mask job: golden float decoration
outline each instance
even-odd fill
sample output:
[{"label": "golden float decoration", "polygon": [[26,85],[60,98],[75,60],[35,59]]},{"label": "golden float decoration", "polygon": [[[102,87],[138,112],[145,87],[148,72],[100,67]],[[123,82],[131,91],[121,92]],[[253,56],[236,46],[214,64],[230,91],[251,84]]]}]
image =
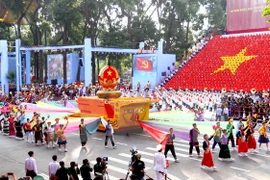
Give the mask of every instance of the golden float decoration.
[{"label": "golden float decoration", "polygon": [[110,65],[106,65],[106,66],[102,68],[100,72],[98,77],[99,81],[99,83],[103,88],[103,90],[99,91],[98,91],[96,95],[100,98],[106,99],[109,98],[118,98],[121,96],[121,92],[120,91],[116,91],[115,88],[117,86],[119,78],[119,75],[117,71],[114,67]]}]

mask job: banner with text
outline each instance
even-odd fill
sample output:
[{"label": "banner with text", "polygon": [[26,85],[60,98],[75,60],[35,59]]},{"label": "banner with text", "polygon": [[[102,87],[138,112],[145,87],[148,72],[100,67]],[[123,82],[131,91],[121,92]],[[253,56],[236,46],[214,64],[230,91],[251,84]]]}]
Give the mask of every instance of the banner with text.
[{"label": "banner with text", "polygon": [[270,19],[269,17],[262,17],[263,11],[265,7],[270,5],[270,3],[266,3],[266,1],[264,0],[227,0],[227,31],[229,34],[234,33],[252,32],[269,30],[270,24],[266,21]]}]

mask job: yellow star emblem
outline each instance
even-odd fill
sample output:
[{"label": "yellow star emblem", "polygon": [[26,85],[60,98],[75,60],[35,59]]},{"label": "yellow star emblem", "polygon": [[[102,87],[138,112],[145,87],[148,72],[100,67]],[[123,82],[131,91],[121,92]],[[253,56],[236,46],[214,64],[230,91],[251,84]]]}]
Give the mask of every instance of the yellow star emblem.
[{"label": "yellow star emblem", "polygon": [[109,76],[112,76],[112,71],[109,71],[107,72]]},{"label": "yellow star emblem", "polygon": [[246,50],[247,52],[247,47],[243,49],[236,55],[234,56],[225,56],[221,57],[224,63],[223,66],[220,67],[214,71],[211,75],[215,74],[226,69],[229,69],[234,76],[237,70],[241,64],[254,58],[258,56],[245,56]]}]

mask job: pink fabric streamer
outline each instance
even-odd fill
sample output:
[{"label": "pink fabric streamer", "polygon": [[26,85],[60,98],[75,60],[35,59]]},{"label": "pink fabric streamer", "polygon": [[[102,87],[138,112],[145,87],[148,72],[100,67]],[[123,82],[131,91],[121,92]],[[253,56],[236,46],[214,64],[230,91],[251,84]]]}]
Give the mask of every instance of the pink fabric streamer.
[{"label": "pink fabric streamer", "polygon": [[75,107],[73,106],[75,105],[73,105],[68,101],[67,100],[66,108],[74,109],[75,110],[79,110]]},{"label": "pink fabric streamer", "polygon": [[35,112],[35,111],[38,112],[69,112],[74,111],[74,109],[66,108],[60,108],[55,106],[47,105],[49,106],[45,105],[34,104],[28,103],[22,103],[23,106],[27,105],[27,109],[25,110]]}]

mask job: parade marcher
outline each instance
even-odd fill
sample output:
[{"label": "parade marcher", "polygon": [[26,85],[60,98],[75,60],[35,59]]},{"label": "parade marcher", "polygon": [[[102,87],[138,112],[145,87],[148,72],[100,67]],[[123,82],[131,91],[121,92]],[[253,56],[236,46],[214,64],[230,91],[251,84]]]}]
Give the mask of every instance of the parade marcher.
[{"label": "parade marcher", "polygon": [[64,118],[68,121],[67,122],[65,126],[62,124],[60,124],[60,128],[58,129],[56,133],[57,133],[58,139],[58,144],[60,153],[62,151],[61,149],[61,145],[65,146],[64,147],[64,152],[67,152],[68,151],[66,147],[67,142],[66,137],[64,133],[64,131],[67,127],[69,122],[67,118],[67,117]]},{"label": "parade marcher", "polygon": [[106,121],[108,122],[106,126],[106,132],[105,143],[105,147],[109,147],[107,145],[108,139],[110,139],[111,143],[114,149],[115,147],[116,149],[116,146],[114,142],[114,135],[113,137],[114,131],[112,125],[110,124],[110,120]]},{"label": "parade marcher", "polygon": [[270,150],[268,147],[269,139],[267,134],[267,130],[266,128],[270,122],[270,120],[266,123],[267,122],[263,122],[261,127],[260,127],[258,131],[260,135],[258,140],[259,144],[259,150],[261,150],[261,144],[264,143],[266,144],[266,147],[269,152]]},{"label": "parade marcher", "polygon": [[[47,126],[44,128],[46,129],[44,133],[44,134],[46,138],[47,147],[50,147],[49,144],[51,142],[53,148],[55,148],[54,139],[53,130],[53,126],[52,128],[51,122],[47,122]],[[46,132],[46,136],[45,134]]]},{"label": "parade marcher", "polygon": [[229,135],[227,134],[227,130],[223,129],[222,131],[223,133],[221,137],[221,146],[219,154],[219,158],[217,158],[221,161],[225,160],[232,161],[235,159],[231,158],[230,149],[229,151],[228,142],[228,137]]},{"label": "parade marcher", "polygon": [[21,122],[20,122],[19,118],[16,118],[15,124],[16,134],[16,139],[24,140],[23,139],[23,135]]},{"label": "parade marcher", "polygon": [[214,125],[213,128],[215,131],[214,135],[215,133],[213,140],[214,138],[214,142],[212,146],[212,150],[213,154],[215,151],[215,147],[217,143],[221,149],[221,136],[222,128],[220,126],[220,122],[217,122],[215,127]]},{"label": "parade marcher", "polygon": [[236,135],[238,139],[238,154],[239,156],[243,156],[247,157],[248,155],[247,156],[248,149],[248,145],[246,141],[245,140],[245,129],[243,127],[243,125],[239,127],[239,131]]},{"label": "parade marcher", "polygon": [[81,119],[81,124],[79,126],[80,134],[80,138],[82,147],[84,147],[86,144],[88,140],[88,136],[84,122],[84,119]]},{"label": "parade marcher", "polygon": [[200,132],[197,127],[196,123],[193,123],[193,128],[190,130],[189,135],[189,140],[190,138],[189,145],[190,145],[189,150],[189,156],[192,157],[193,147],[195,146],[198,156],[199,157],[201,157],[200,152],[198,137],[198,136],[200,133]]},{"label": "parade marcher", "polygon": [[[236,134],[239,132],[240,127],[244,125],[242,122],[242,116],[241,118],[240,116],[239,121],[236,126]],[[236,144],[237,146],[238,144],[238,139],[236,135]]]},{"label": "parade marcher", "polygon": [[[26,121],[25,115],[25,111],[23,110],[21,110],[20,113],[19,117],[18,117],[20,121],[20,124],[23,125]],[[21,108],[22,108],[22,107],[21,106]]]},{"label": "parade marcher", "polygon": [[215,168],[214,164],[211,151],[210,148],[210,140],[214,137],[212,136],[209,138],[207,134],[205,134],[204,137],[203,147],[204,151],[204,155],[202,159],[201,166],[202,169],[206,168],[204,167],[213,168],[211,169],[216,170],[216,166]]},{"label": "parade marcher", "polygon": [[166,162],[166,158],[164,154],[162,152],[162,145],[158,145],[156,149],[158,152],[154,154],[154,164],[153,162],[154,166],[155,176],[155,180],[162,180],[164,179],[163,175],[167,173],[166,167],[167,168]]},{"label": "parade marcher", "polygon": [[34,152],[32,151],[30,151],[28,152],[29,158],[28,157],[25,161],[25,168],[26,176],[30,176],[33,179],[38,174],[36,162],[34,158],[33,159],[34,155]]},{"label": "parade marcher", "polygon": [[33,129],[35,134],[34,133],[35,140],[35,144],[38,145],[38,141],[39,141],[43,144],[44,144],[42,130],[42,126],[45,122],[46,121],[40,122],[42,121],[38,119],[36,125],[34,125],[32,129]]},{"label": "parade marcher", "polygon": [[2,112],[0,115],[0,133],[4,132],[3,131],[2,123],[5,119],[5,116]]},{"label": "parade marcher", "polygon": [[229,121],[229,123],[228,123],[226,128],[227,132],[228,142],[228,144],[230,140],[231,141],[231,145],[233,149],[233,150],[237,150],[235,148],[235,144],[234,140],[233,131],[234,127],[233,123],[233,119],[232,117]]},{"label": "parade marcher", "polygon": [[16,135],[15,126],[15,114],[13,114],[8,118],[9,124],[9,136],[14,137]]},{"label": "parade marcher", "polygon": [[167,138],[166,147],[165,145],[165,150],[164,154],[167,159],[167,154],[169,150],[170,150],[175,160],[175,162],[179,162],[177,159],[177,157],[175,151],[173,139],[174,141],[175,137],[175,136],[173,132],[173,128],[170,128],[169,131],[170,133],[168,134],[166,138]]},{"label": "parade marcher", "polygon": [[253,125],[251,121],[247,121],[246,139],[246,140],[248,144],[248,146],[249,152],[253,153],[257,153],[256,146],[257,148],[256,141],[254,135],[254,131],[255,133],[254,128],[256,127],[258,120],[254,123]]},{"label": "parade marcher", "polygon": [[34,143],[33,132],[32,131],[31,122],[29,118],[27,118],[27,120],[23,125],[23,126],[25,133],[25,141],[28,142],[29,142],[30,139],[30,142]]},{"label": "parade marcher", "polygon": [[55,176],[56,172],[60,167],[59,163],[57,161],[57,156],[55,155],[52,156],[53,162],[49,163],[48,167],[49,173],[48,171],[50,180],[55,180],[58,178]]},{"label": "parade marcher", "polygon": [[60,122],[60,118],[56,118],[55,120],[55,124],[53,125],[54,129],[54,131],[53,131],[55,146],[57,143],[57,138],[58,140],[57,132],[60,127],[59,120]]},{"label": "parade marcher", "polygon": [[5,116],[3,124],[3,131],[4,135],[8,136],[9,134],[9,123],[7,114],[5,114]]}]

